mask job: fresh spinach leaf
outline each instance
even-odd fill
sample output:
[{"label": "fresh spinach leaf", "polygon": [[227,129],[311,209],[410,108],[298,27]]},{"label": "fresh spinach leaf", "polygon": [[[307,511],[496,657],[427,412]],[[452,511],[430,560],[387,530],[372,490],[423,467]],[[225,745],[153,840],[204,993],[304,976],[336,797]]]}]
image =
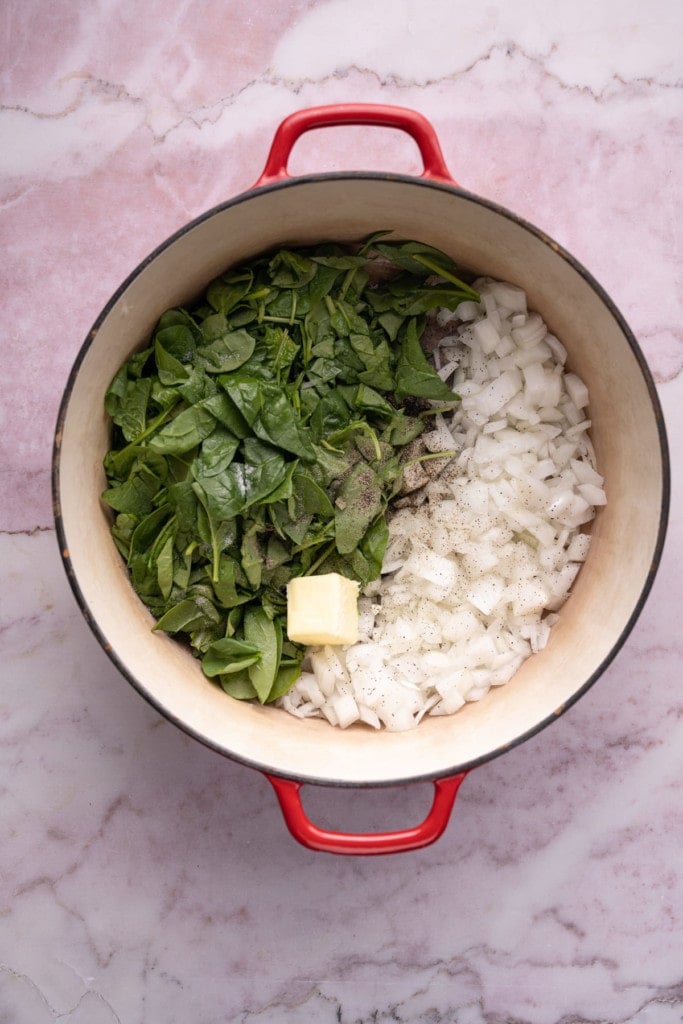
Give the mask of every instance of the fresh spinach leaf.
[{"label": "fresh spinach leaf", "polygon": [[113,418],[121,428],[124,438],[129,442],[133,441],[146,429],[146,420],[151,391],[151,380],[147,378],[141,378],[130,382],[127,387],[120,408],[118,417]]},{"label": "fresh spinach leaf", "polygon": [[167,387],[184,383],[188,379],[189,373],[183,362],[165,348],[163,343],[158,334],[154,344],[155,359],[158,372],[159,380],[161,384]]},{"label": "fresh spinach leaf", "polygon": [[269,263],[270,279],[275,287],[290,289],[301,288],[310,282],[316,274],[317,267],[313,260],[295,251],[282,250],[275,255]]},{"label": "fresh spinach leaf", "polygon": [[246,438],[243,443],[244,455],[247,461],[233,461],[221,475],[206,477],[202,476],[198,481],[206,497],[208,511],[218,519],[229,519],[242,514],[254,504],[265,499],[285,480],[287,473],[287,466],[283,457],[275,450],[252,438]]},{"label": "fresh spinach leaf", "polygon": [[267,698],[267,703],[273,702],[288,692],[300,676],[302,671],[301,658],[295,659],[285,659],[281,659],[278,671]]},{"label": "fresh spinach leaf", "polygon": [[212,433],[215,427],[215,419],[208,410],[199,406],[193,406],[182,411],[168,423],[161,428],[149,441],[149,447],[154,451],[161,454],[182,454],[195,447]]},{"label": "fresh spinach leaf", "polygon": [[237,451],[240,442],[231,432],[221,425],[216,427],[204,440],[200,451],[192,464],[193,472],[199,478],[211,477],[223,473],[231,463]]},{"label": "fresh spinach leaf", "polygon": [[154,630],[175,633],[181,632],[190,633],[199,628],[219,624],[221,619],[220,615],[210,601],[200,597],[183,598],[178,604],[171,607],[155,624]]},{"label": "fresh spinach leaf", "polygon": [[207,676],[212,677],[219,675],[230,675],[248,668],[256,663],[261,657],[261,652],[258,646],[243,640],[239,640],[232,638],[224,638],[212,643],[202,659],[202,669]]},{"label": "fresh spinach leaf", "polygon": [[130,513],[141,518],[149,514],[152,509],[153,500],[160,486],[160,479],[147,465],[138,463],[128,479],[104,491],[102,498],[111,508],[118,512]]},{"label": "fresh spinach leaf", "polygon": [[260,659],[250,666],[248,670],[250,680],[261,703],[266,703],[277,674],[282,640],[281,627],[279,622],[270,618],[262,608],[249,606],[245,612],[243,626],[245,640],[254,646],[260,653]]},{"label": "fresh spinach leaf", "polygon": [[242,415],[239,409],[226,393],[221,392],[206,398],[202,402],[202,407],[210,413],[237,438],[242,439],[251,434],[251,428]]},{"label": "fresh spinach leaf", "polygon": [[209,303],[218,313],[227,314],[243,299],[248,295],[252,287],[254,275],[252,271],[247,271],[224,275],[211,283],[207,289],[206,296]]},{"label": "fresh spinach leaf", "polygon": [[408,322],[404,331],[397,366],[397,395],[399,399],[409,395],[439,401],[457,401],[457,397],[438,375],[433,366],[429,363],[420,343],[416,320],[411,318]]},{"label": "fresh spinach leaf", "polygon": [[261,388],[262,408],[252,424],[252,428],[258,437],[274,446],[298,456],[308,463],[314,461],[315,456],[311,442],[301,424],[296,411],[283,392],[276,387],[266,385]]},{"label": "fresh spinach leaf", "polygon": [[230,696],[239,700],[248,700],[257,698],[257,694],[252,684],[246,669],[231,675],[220,676],[219,679],[222,689]]},{"label": "fresh spinach leaf", "polygon": [[347,554],[358,546],[370,525],[383,508],[383,496],[381,483],[373,469],[365,462],[357,463],[343,482],[335,501],[335,529],[336,547],[340,554]]},{"label": "fresh spinach leaf", "polygon": [[220,312],[205,319],[201,324],[202,334],[206,342],[197,348],[195,362],[209,373],[216,374],[232,371],[243,365],[253,354],[256,344],[255,338],[244,329],[231,330],[228,326],[225,316]]}]

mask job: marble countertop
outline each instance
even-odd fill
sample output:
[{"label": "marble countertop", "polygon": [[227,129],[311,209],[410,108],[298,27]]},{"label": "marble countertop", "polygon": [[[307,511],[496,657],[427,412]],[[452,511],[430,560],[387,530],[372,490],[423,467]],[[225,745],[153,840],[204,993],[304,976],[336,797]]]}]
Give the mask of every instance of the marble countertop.
[{"label": "marble countertop", "polygon": [[[680,619],[683,565],[680,472],[683,455],[683,347],[681,333],[681,7],[672,0],[582,0],[555,6],[527,0],[469,6],[452,0],[106,0],[5,0],[1,14],[0,223],[3,242],[1,323],[0,674],[0,1021],[4,1024],[413,1024],[673,1024],[683,1019],[683,664]],[[254,183],[279,120],[300,107],[341,101],[374,101],[414,107],[434,122],[450,169],[462,184],[536,222],[589,267],[627,317],[650,363],[667,419],[674,469],[672,513],[665,554],[651,596],[626,646],[597,684],[571,711],[532,740],[469,775],[445,835],[426,850],[393,857],[353,858],[311,853],[290,839],[266,779],[201,747],[148,707],[110,664],[80,615],[62,569],[52,524],[49,479],[52,433],[61,392],[81,342],[107,299],[143,257],[186,221]],[[421,171],[414,145],[398,132],[345,128],[308,135],[296,148],[291,171],[346,169]],[[423,817],[430,786],[388,791],[307,790],[306,806],[323,823],[362,829],[403,826]]]}]

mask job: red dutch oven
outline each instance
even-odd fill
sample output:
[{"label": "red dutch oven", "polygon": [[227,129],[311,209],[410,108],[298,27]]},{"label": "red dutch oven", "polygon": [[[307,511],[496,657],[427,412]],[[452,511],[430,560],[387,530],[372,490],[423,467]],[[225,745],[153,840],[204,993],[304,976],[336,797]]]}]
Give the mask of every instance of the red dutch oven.
[{"label": "red dutch oven", "polygon": [[[106,305],[83,344],[68,381],[59,414],[54,446],[53,485],[57,532],[68,577],[82,611],[105,651],[132,685],[162,714],[195,738],[224,755],[262,771],[272,783],[291,834],[307,847],[336,853],[379,854],[419,848],[436,840],[446,827],[458,788],[469,770],[500,755],[552,723],[595,682],[627,638],[649,593],[663,546],[669,502],[669,470],[665,430],[655,388],[639,346],[620,313],[589,272],[543,232],[507,210],[460,188],[447,170],[433,127],[418,113],[398,107],[355,104],[297,111],[278,127],[263,173],[252,189],[208,211],[172,236],[137,267]],[[101,459],[109,448],[110,428],[103,405],[104,394],[119,365],[146,341],[162,311],[193,299],[223,270],[273,248],[333,240],[358,241],[377,229],[391,229],[395,237],[417,239],[442,249],[469,270],[518,284],[568,350],[570,367],[589,385],[593,440],[609,500],[593,520],[591,552],[543,652],[529,658],[511,682],[449,717],[426,719],[411,733],[376,732],[358,724],[342,731],[321,720],[299,720],[276,708],[231,700],[202,674],[199,664],[176,640],[151,632],[152,618],[133,591],[109,531],[110,521],[99,497],[105,485]],[[289,176],[287,166],[294,142],[306,131],[342,124],[383,126],[406,131],[418,144],[424,168],[420,176],[363,172]],[[435,799],[423,823],[390,833],[351,834],[321,829],[308,819],[299,797],[302,784],[365,787],[400,785],[433,781]]]}]

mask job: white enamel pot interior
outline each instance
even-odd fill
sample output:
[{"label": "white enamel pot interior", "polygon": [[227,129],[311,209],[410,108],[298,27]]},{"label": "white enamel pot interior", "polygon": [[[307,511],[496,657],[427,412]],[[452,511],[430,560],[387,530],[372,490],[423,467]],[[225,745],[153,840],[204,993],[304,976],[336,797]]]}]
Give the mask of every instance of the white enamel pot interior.
[{"label": "white enamel pot interior", "polygon": [[[131,275],[102,312],[78,356],[62,403],[55,444],[54,481],[57,526],[68,575],[83,612],[102,645],[124,675],[154,707],[194,737],[223,754],[283,779],[334,785],[374,786],[451,777],[498,755],[553,721],[600,676],[628,635],[646,599],[661,552],[668,504],[668,469],[665,434],[653,383],[634,337],[605,293],[578,263],[540,231],[505,210],[453,185],[423,177],[347,172],[281,180],[254,189],[210,211],[168,240]],[[569,351],[568,364],[589,386],[593,441],[609,500],[593,520],[591,552],[543,652],[530,658],[510,683],[449,717],[425,719],[416,730],[404,733],[377,732],[360,725],[339,731],[322,720],[299,720],[278,709],[233,700],[202,674],[199,663],[178,641],[150,631],[154,621],[132,590],[124,565],[110,537],[110,518],[99,497],[106,484],[101,463],[110,443],[110,428],[102,399],[118,366],[144,344],[163,310],[193,300],[219,271],[271,249],[330,240],[353,241],[386,227],[399,238],[419,239],[443,250],[465,268],[518,284]]]}]

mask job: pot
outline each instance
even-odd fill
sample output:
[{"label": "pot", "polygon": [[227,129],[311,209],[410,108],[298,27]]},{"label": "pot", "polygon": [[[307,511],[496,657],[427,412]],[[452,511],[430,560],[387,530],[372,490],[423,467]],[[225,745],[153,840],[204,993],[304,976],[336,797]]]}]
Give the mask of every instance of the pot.
[{"label": "pot", "polygon": [[[213,750],[262,771],[274,787],[290,831],[304,846],[336,853],[388,853],[425,846],[444,832],[458,787],[468,771],[516,746],[556,720],[598,679],[626,639],[646,601],[661,554],[668,512],[669,472],[665,429],[653,382],[636,339],[603,289],[574,258],[543,232],[507,210],[458,187],[448,172],[433,128],[420,114],[399,107],[343,105],[300,110],[278,127],[263,173],[253,188],[205,213],[172,236],[136,268],[106,305],[83,344],[68,381],[59,414],[54,446],[53,479],[56,525],[65,568],[82,612],[108,655],[133,686],[163,715]],[[299,720],[278,709],[230,699],[204,675],[189,651],[166,635],[151,633],[153,619],[134,593],[110,534],[110,519],[99,498],[106,484],[101,463],[111,438],[102,400],[117,368],[146,341],[163,310],[192,300],[222,270],[272,248],[330,240],[355,241],[380,228],[434,245],[472,271],[513,282],[525,288],[529,302],[568,349],[570,366],[587,384],[591,398],[592,438],[609,500],[592,522],[592,547],[545,650],[527,660],[512,681],[450,717],[426,719],[409,733],[375,732],[361,726],[334,730],[325,720]],[[292,147],[302,132],[338,124],[378,125],[404,130],[417,142],[425,169],[420,176],[354,172],[290,177],[286,168]],[[372,787],[427,781],[434,783],[434,803],[422,824],[398,832],[358,835],[323,830],[309,820],[299,799],[302,784]]]}]

